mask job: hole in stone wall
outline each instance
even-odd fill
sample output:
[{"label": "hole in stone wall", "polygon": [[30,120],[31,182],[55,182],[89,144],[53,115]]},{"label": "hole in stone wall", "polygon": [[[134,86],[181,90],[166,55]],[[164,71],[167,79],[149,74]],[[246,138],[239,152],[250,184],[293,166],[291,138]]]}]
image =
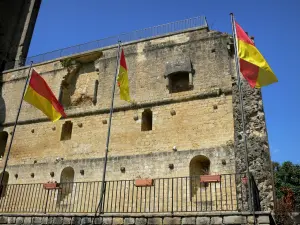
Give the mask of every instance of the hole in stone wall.
[{"label": "hole in stone wall", "polygon": [[207,157],[202,155],[198,155],[193,158],[190,163],[190,171],[191,183],[190,181],[191,189],[191,198],[192,198],[197,195],[197,191],[202,187],[206,187],[207,184],[200,183],[200,176],[203,175],[208,175],[210,171],[210,161]]},{"label": "hole in stone wall", "polygon": [[[5,171],[4,174],[3,180],[3,184],[2,189],[0,185],[0,187],[1,197],[5,197],[7,190],[7,186],[9,179],[9,173]],[[0,175],[1,178],[2,174],[2,172]]]},{"label": "hole in stone wall", "polygon": [[1,161],[4,156],[6,146],[7,142],[8,134],[6,131],[2,131],[1,133],[0,131],[0,157]]},{"label": "hole in stone wall", "polygon": [[73,123],[70,121],[66,121],[63,125],[62,127],[61,138],[60,140],[62,141],[65,140],[70,140],[72,135],[72,131]]},{"label": "hole in stone wall", "polygon": [[74,169],[71,167],[65,167],[61,173],[60,182],[60,186],[61,190],[58,194],[57,203],[60,204],[64,204],[64,200],[67,200],[69,195],[71,195],[73,190],[74,180]]},{"label": "hole in stone wall", "polygon": [[141,127],[141,131],[147,131],[152,130],[152,111],[149,109],[145,109],[143,113],[142,114],[142,120]]},{"label": "hole in stone wall", "polygon": [[170,85],[169,89],[170,93],[175,93],[179,92],[186,91],[190,90],[189,81],[189,73],[187,72],[179,72],[169,75],[169,85]]}]

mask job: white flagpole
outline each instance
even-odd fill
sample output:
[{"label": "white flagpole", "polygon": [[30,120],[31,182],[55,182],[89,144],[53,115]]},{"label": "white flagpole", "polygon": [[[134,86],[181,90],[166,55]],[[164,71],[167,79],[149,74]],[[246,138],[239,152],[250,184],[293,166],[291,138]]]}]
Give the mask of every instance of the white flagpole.
[{"label": "white flagpole", "polygon": [[102,182],[100,194],[100,200],[98,206],[96,210],[94,220],[97,215],[98,210],[99,211],[99,215],[103,213],[103,200],[106,186],[105,183],[106,172],[107,164],[108,153],[110,138],[111,125],[113,112],[114,104],[114,99],[115,91],[117,76],[119,72],[120,51],[120,50],[120,40],[118,43],[117,57],[116,66],[115,77],[114,75],[111,101],[110,114],[109,119],[107,136],[105,152],[105,156],[103,169]]},{"label": "white flagpole", "polygon": [[[235,21],[233,13],[230,13],[231,19],[233,36],[234,40],[235,56],[236,69],[237,73],[238,85],[240,109],[241,113],[242,120],[243,138],[245,150],[246,165],[247,171],[247,175],[248,179],[247,180],[249,188],[249,195],[250,201],[248,201],[249,206],[254,215],[254,202],[252,190],[252,185],[250,182],[250,176],[249,163],[248,150],[247,139],[246,128],[244,111],[243,100],[243,93],[241,85],[240,65],[239,63],[238,54],[238,48],[236,32]],[[255,222],[255,217],[254,220]]]},{"label": "white flagpole", "polygon": [[0,183],[0,194],[2,193],[3,189],[3,185],[4,173],[5,173],[8,162],[9,157],[13,141],[17,125],[21,109],[24,97],[24,96],[27,86],[30,76],[33,62],[31,60],[31,62],[28,73],[25,83],[21,98],[21,99],[18,110],[15,121],[14,126],[12,133],[12,138],[11,136],[9,147],[7,152],[3,169],[1,174]]}]

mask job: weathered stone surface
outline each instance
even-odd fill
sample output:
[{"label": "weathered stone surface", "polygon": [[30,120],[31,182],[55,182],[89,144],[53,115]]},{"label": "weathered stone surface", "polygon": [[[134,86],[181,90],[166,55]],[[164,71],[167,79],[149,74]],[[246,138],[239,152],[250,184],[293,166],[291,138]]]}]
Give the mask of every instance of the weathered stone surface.
[{"label": "weathered stone surface", "polygon": [[148,225],[162,225],[163,223],[163,222],[162,218],[154,217],[152,218],[148,218]]},{"label": "weathered stone surface", "polygon": [[84,225],[91,224],[92,221],[90,217],[83,217],[81,221],[81,224]]},{"label": "weathered stone surface", "polygon": [[136,218],[135,221],[135,225],[146,225],[147,223],[147,219],[145,218]]},{"label": "weathered stone surface", "polygon": [[15,224],[16,222],[16,217],[8,217],[8,224]]},{"label": "weathered stone surface", "polygon": [[123,218],[121,217],[114,217],[113,219],[113,223],[111,224],[116,225],[123,225],[124,223]]},{"label": "weathered stone surface", "polygon": [[6,224],[8,221],[8,217],[4,216],[0,216],[0,224]]},{"label": "weathered stone surface", "polygon": [[245,224],[247,221],[246,217],[244,216],[224,216],[223,221],[224,224]]},{"label": "weathered stone surface", "polygon": [[32,223],[35,224],[41,224],[42,222],[42,217],[33,217],[32,219]]},{"label": "weathered stone surface", "polygon": [[252,216],[248,216],[247,218],[247,222],[251,224],[254,224],[254,219],[253,218],[255,217]]},{"label": "weathered stone surface", "polygon": [[135,218],[125,218],[124,221],[124,225],[134,225],[135,223]]},{"label": "weathered stone surface", "polygon": [[32,218],[30,217],[24,217],[24,222],[23,220],[24,224],[29,224],[27,225],[31,224],[30,225],[32,224]]},{"label": "weathered stone surface", "polygon": [[267,216],[261,215],[263,216],[258,216],[257,220],[259,224],[265,224],[263,223],[268,224],[270,223],[270,221],[269,216]]},{"label": "weathered stone surface", "polygon": [[197,217],[196,220],[196,224],[199,225],[209,225],[210,223],[210,219],[211,221],[210,217]]},{"label": "weathered stone surface", "polygon": [[196,223],[196,218],[194,217],[185,217],[183,218],[182,219],[182,225],[187,225],[191,224],[192,225]]},{"label": "weathered stone surface", "polygon": [[71,224],[74,225],[81,225],[81,217],[72,217]]},{"label": "weathered stone surface", "polygon": [[96,225],[101,224],[102,224],[103,220],[102,217],[98,217],[94,219],[94,224],[98,224]]},{"label": "weathered stone surface", "polygon": [[165,217],[163,220],[163,224],[171,225],[173,224],[180,225],[181,223],[181,218],[179,217]]},{"label": "weathered stone surface", "polygon": [[103,217],[103,225],[111,225],[113,220],[111,217]]},{"label": "weathered stone surface", "polygon": [[52,224],[53,222],[53,217],[48,217],[47,222],[47,224]]},{"label": "weathered stone surface", "polygon": [[222,217],[211,217],[211,223],[212,225],[217,224],[222,224]]},{"label": "weathered stone surface", "polygon": [[64,224],[68,225],[66,224],[71,224],[71,222],[72,218],[70,217],[64,217],[63,220],[63,224],[66,225]]},{"label": "weathered stone surface", "polygon": [[59,225],[63,224],[63,217],[54,217],[53,220],[53,224],[55,225]]},{"label": "weathered stone surface", "polygon": [[16,220],[16,224],[23,224],[24,220],[24,217],[17,217]]}]

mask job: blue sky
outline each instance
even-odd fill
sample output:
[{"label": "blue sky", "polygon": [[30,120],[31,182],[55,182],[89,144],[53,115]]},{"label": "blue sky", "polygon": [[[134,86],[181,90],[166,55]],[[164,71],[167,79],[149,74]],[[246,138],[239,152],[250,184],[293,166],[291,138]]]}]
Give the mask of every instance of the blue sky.
[{"label": "blue sky", "polygon": [[211,29],[231,33],[231,27],[229,13],[233,11],[238,22],[250,35],[255,36],[256,45],[267,60],[279,79],[278,83],[263,88],[263,98],[266,116],[272,160],[280,162],[289,160],[295,163],[300,163],[300,149],[298,143],[300,139],[300,91],[299,87],[300,81],[299,65],[300,46],[299,42],[300,34],[300,0],[265,0],[240,1],[194,0],[150,0],[146,1],[138,0],[57,0],[43,0],[30,48],[29,56],[35,55],[65,47],[103,38],[109,36],[170,22],[202,15],[206,16]]}]

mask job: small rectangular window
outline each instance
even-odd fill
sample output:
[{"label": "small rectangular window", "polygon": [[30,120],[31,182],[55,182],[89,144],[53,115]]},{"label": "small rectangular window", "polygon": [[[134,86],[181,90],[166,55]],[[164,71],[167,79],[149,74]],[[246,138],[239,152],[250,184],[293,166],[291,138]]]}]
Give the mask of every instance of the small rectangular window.
[{"label": "small rectangular window", "polygon": [[71,139],[72,131],[73,123],[70,121],[66,121],[63,125],[62,127],[61,138],[60,140],[62,141],[66,140],[70,140]]},{"label": "small rectangular window", "polygon": [[169,89],[170,93],[176,93],[184,91],[186,91],[190,90],[189,73],[187,72],[179,72],[169,75]]},{"label": "small rectangular window", "polygon": [[152,130],[152,111],[150,109],[146,109],[142,114],[142,118],[141,131],[147,131]]}]

